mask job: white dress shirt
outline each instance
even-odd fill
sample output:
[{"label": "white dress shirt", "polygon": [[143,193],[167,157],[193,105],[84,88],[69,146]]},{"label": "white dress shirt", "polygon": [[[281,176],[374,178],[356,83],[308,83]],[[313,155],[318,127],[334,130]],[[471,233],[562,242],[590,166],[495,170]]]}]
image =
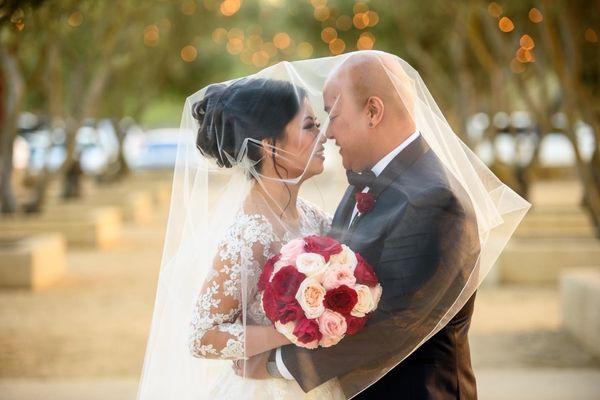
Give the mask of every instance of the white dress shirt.
[{"label": "white dress shirt", "polygon": [[[379,176],[388,164],[405,148],[416,139],[418,138],[420,132],[416,131],[398,146],[376,163],[370,170],[377,176]],[[280,373],[285,379],[294,380],[294,378],[283,362],[281,351],[281,347],[276,349],[276,365]],[[358,213],[358,209],[355,205],[352,217],[350,221],[350,224]],[[367,185],[362,192],[364,193],[368,192],[369,188]]]},{"label": "white dress shirt", "polygon": [[[377,178],[392,160],[405,148],[411,143],[419,136],[419,132],[415,131],[404,141],[398,146],[376,163],[371,169]],[[355,217],[359,214],[356,204],[348,226],[350,226]],[[369,187],[367,185],[362,191],[362,193],[366,193],[369,191]]]}]

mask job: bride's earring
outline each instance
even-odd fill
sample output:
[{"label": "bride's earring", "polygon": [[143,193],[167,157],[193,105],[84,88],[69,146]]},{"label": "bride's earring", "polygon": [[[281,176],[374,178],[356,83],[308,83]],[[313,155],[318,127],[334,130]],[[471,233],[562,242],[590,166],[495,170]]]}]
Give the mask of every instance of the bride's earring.
[{"label": "bride's earring", "polygon": [[369,127],[373,127],[373,123],[371,122],[369,122],[368,125]]}]

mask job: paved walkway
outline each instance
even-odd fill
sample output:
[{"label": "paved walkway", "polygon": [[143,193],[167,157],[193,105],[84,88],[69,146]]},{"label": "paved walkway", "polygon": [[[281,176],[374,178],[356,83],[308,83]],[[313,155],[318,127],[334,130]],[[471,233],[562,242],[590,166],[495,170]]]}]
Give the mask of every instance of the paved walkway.
[{"label": "paved walkway", "polygon": [[[595,400],[600,399],[600,370],[578,369],[484,369],[477,372],[479,399],[486,400]],[[82,399],[91,400],[126,400],[135,399],[137,388],[137,381],[133,379],[94,379],[69,380],[61,379],[48,381],[31,379],[20,379],[8,380],[0,380],[0,395],[3,400],[78,400]]]},{"label": "paved walkway", "polygon": [[[85,250],[68,251],[68,275],[60,284],[39,292],[15,291],[0,291],[0,400],[41,400],[100,399],[115,400],[135,398],[155,294],[166,214],[164,210],[155,215],[152,222],[145,226],[126,225],[122,243],[116,248],[101,252]],[[559,292],[553,287],[512,286],[483,288],[478,292],[471,334],[472,354],[481,400],[509,400],[600,399],[600,363],[560,329]]]}]

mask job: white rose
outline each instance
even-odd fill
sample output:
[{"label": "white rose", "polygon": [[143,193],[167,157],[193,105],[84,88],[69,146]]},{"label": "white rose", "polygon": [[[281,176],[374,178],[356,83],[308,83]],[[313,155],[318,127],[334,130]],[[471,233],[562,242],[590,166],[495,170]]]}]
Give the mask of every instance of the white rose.
[{"label": "white rose", "polygon": [[377,307],[379,302],[382,294],[382,286],[378,283],[375,287],[371,288],[369,288],[373,299],[373,309],[374,311]]},{"label": "white rose", "polygon": [[305,313],[306,318],[311,319],[317,318],[324,312],[325,308],[323,302],[326,290],[316,279],[308,277],[302,282],[296,294],[296,299]]},{"label": "white rose", "polygon": [[356,284],[354,288],[356,292],[358,297],[357,302],[350,314],[356,317],[364,317],[364,315],[372,311],[375,307],[375,305],[371,290],[368,286],[360,284]]},{"label": "white rose", "polygon": [[310,276],[322,270],[325,266],[325,261],[324,257],[319,254],[313,253],[304,253],[297,256],[296,261],[296,266],[298,271],[308,276]]},{"label": "white rose", "polygon": [[293,333],[294,330],[296,326],[295,322],[291,321],[285,324],[281,323],[280,321],[276,321],[274,324],[275,328],[278,332],[282,334],[289,340],[293,343],[297,345],[299,343],[296,337]]},{"label": "white rose", "polygon": [[349,267],[353,273],[358,261],[355,254],[347,245],[342,244],[342,250],[340,253],[332,255],[330,257],[329,263],[332,265],[341,265]]}]

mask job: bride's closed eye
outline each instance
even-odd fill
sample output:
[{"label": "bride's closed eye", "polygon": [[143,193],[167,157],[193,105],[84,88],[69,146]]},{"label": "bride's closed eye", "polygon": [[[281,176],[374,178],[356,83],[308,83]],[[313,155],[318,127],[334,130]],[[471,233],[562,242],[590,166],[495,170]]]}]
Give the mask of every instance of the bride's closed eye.
[{"label": "bride's closed eye", "polygon": [[311,130],[315,128],[319,128],[321,125],[320,123],[316,122],[317,121],[310,117],[307,117],[307,119],[303,127],[303,129],[307,130]]}]

